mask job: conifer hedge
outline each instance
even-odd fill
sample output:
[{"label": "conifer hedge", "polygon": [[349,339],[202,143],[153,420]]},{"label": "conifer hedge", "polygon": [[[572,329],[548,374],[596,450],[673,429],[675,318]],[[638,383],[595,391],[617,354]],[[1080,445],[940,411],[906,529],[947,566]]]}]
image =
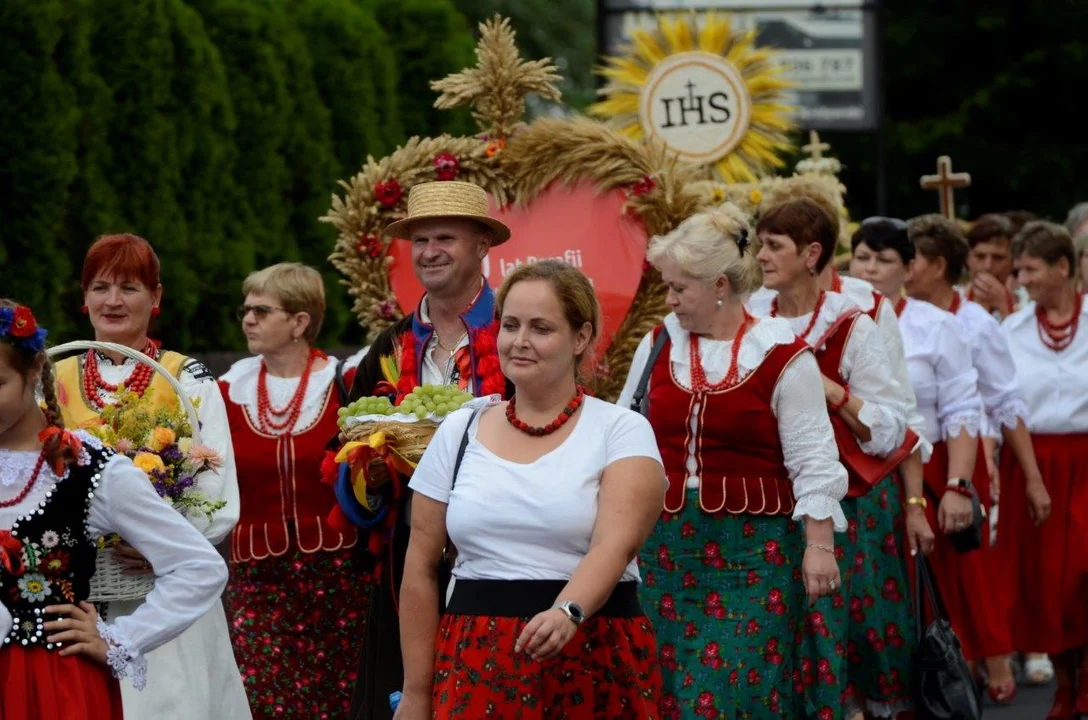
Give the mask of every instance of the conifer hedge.
[{"label": "conifer hedge", "polygon": [[249,271],[282,260],[303,260],[325,273],[329,309],[321,342],[328,345],[353,344],[363,337],[350,314],[346,294],[326,260],[335,239],[331,227],[316,221],[326,210],[337,181],[359,170],[368,155],[382,157],[411,135],[472,131],[464,115],[434,112],[428,81],[473,63],[474,41],[466,20],[448,0],[6,0],[0,8],[0,149],[0,294],[31,304],[56,341],[89,337],[91,328],[81,314],[80,268],[87,245],[101,233],[131,231],[148,238],[163,260],[164,310],[156,333],[170,347],[189,352],[245,347],[232,312],[240,301],[240,284]]}]

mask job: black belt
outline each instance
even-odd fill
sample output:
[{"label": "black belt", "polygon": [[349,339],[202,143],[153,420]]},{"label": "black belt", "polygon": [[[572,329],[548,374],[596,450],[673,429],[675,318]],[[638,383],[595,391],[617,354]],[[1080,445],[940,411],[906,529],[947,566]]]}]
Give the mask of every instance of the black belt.
[{"label": "black belt", "polygon": [[[446,612],[450,614],[518,618],[529,618],[552,607],[560,593],[567,584],[565,580],[457,580]],[[619,583],[603,606],[593,616],[617,618],[635,618],[644,616],[638,597],[638,583],[633,580]]]}]

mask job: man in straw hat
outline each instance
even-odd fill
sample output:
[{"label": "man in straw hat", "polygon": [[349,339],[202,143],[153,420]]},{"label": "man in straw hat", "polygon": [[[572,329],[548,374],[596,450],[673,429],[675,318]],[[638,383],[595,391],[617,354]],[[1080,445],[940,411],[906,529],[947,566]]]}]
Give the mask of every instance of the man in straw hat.
[{"label": "man in straw hat", "polygon": [[[397,401],[415,387],[426,384],[455,385],[478,396],[510,393],[498,360],[494,294],[482,274],[482,264],[490,248],[509,240],[510,231],[504,224],[488,215],[487,193],[477,185],[451,180],[414,185],[407,199],[407,217],[389,225],[384,233],[411,244],[412,266],[426,293],[415,312],[386,329],[375,339],[357,371],[351,391],[352,398],[387,394]],[[376,514],[357,504],[340,509],[366,532],[360,543],[361,561],[377,571],[368,614],[363,658],[351,717],[372,720],[390,719],[389,694],[402,688],[403,674],[396,603],[408,540],[407,498],[410,494],[402,478],[392,478],[373,490],[380,498]]]}]

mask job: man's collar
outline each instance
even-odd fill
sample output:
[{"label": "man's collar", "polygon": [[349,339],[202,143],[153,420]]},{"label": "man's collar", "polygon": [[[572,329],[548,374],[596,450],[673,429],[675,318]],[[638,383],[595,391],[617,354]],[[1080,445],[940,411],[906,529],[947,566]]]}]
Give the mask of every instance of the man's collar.
[{"label": "man's collar", "polygon": [[[485,279],[481,276],[479,290],[467,308],[460,316],[468,328],[478,328],[487,326],[494,320],[495,302],[494,293]],[[432,327],[427,305],[427,296],[425,295],[421,300],[414,319],[418,325],[427,328]]]}]

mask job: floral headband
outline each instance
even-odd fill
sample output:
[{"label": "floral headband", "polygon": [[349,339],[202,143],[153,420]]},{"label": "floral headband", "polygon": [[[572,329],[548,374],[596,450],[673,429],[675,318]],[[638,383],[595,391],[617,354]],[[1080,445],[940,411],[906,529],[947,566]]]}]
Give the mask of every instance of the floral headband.
[{"label": "floral headband", "polygon": [[47,332],[44,328],[39,327],[29,307],[22,306],[0,308],[0,340],[36,354],[44,351]]}]

